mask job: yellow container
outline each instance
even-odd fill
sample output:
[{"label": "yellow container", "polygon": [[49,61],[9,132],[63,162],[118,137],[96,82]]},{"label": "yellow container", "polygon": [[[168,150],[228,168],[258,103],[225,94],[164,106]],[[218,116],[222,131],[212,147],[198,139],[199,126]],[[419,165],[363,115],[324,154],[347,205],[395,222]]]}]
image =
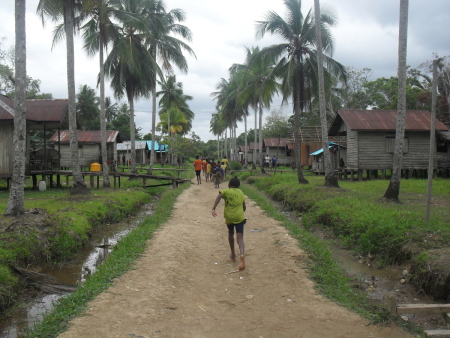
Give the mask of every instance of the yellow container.
[{"label": "yellow container", "polygon": [[90,171],[101,171],[101,165],[98,163],[92,163],[90,167]]}]

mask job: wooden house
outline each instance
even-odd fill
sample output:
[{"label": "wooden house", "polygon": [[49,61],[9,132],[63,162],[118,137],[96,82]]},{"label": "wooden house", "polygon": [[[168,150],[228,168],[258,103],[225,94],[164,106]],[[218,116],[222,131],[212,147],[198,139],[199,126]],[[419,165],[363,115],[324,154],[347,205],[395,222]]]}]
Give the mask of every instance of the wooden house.
[{"label": "wooden house", "polygon": [[[158,141],[155,141],[155,154],[156,156],[154,158],[155,162],[165,163],[167,160],[168,145],[159,144]],[[152,141],[146,141],[146,148],[145,148],[147,160],[148,164],[150,162],[150,158],[152,149]]]},{"label": "wooden house", "polygon": [[450,175],[449,170],[450,172],[450,130],[448,131],[437,131],[437,151],[436,155],[437,159],[437,166],[439,171],[442,171],[442,176],[447,177]]},{"label": "wooden house", "polygon": [[265,138],[263,141],[263,146],[264,156],[268,156],[271,158],[276,155],[278,165],[290,165],[292,162],[292,152],[288,146],[288,138]]},{"label": "wooden house", "polygon": [[[25,171],[28,175],[35,165],[40,159],[46,166],[52,164],[55,158],[57,159],[60,155],[49,156],[45,137],[42,141],[42,151],[38,154],[42,157],[37,157],[31,158],[32,149],[30,149],[30,136],[33,130],[42,130],[44,135],[46,131],[64,128],[68,128],[68,99],[51,99],[49,100],[26,100],[26,119],[27,137],[25,154],[26,158],[25,164],[26,166]],[[13,153],[12,148],[14,125],[14,101],[9,97],[0,94],[0,178],[10,179],[12,174]]]},{"label": "wooden house", "polygon": [[[347,151],[346,146],[341,145],[333,142],[329,142],[329,149],[332,168],[334,170],[344,169],[345,165],[346,151]],[[325,174],[324,157],[323,148],[309,154],[313,159],[311,170],[313,170],[317,174]]]},{"label": "wooden house", "polygon": [[[79,159],[80,168],[90,168],[92,163],[98,163],[102,164],[101,157],[101,131],[98,130],[92,131],[77,130],[77,136]],[[70,134],[69,130],[62,130],[64,131],[54,133],[49,142],[55,146],[55,148],[59,148],[61,157],[60,162],[61,167],[71,167],[72,165],[71,159],[70,138]],[[122,143],[122,141],[118,131],[106,131],[107,143],[107,159],[113,163],[117,160],[117,153],[116,149],[118,143]]]},{"label": "wooden house", "polygon": [[[334,136],[338,138],[338,144],[346,140],[347,150],[345,161],[347,168],[360,172],[366,170],[382,170],[384,175],[386,169],[392,169],[396,127],[396,118],[397,112],[393,110],[343,110],[338,112],[329,130],[329,136]],[[424,170],[428,169],[430,145],[430,132],[431,114],[427,111],[406,111],[405,122],[405,135],[403,153],[402,169],[417,170]],[[447,132],[447,127],[441,122],[436,119],[436,132]],[[435,168],[438,161],[435,160]]]},{"label": "wooden house", "polygon": [[[131,141],[124,141],[117,145],[117,156],[119,164],[124,164],[123,161],[125,158],[125,163],[128,163],[131,159]],[[146,148],[148,141],[142,140],[136,140],[135,142],[136,160],[136,164],[144,164],[148,163],[147,159]]]}]

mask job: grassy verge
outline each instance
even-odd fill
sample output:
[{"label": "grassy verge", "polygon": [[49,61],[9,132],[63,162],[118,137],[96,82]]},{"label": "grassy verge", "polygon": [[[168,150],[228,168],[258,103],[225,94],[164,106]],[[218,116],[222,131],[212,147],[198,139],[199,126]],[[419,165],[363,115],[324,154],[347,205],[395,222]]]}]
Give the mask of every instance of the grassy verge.
[{"label": "grassy verge", "polygon": [[[433,295],[448,295],[450,275],[448,264],[448,243],[450,239],[450,228],[447,215],[450,204],[450,180],[435,180],[433,184],[433,203],[431,211],[431,221],[426,225],[424,221],[426,188],[427,180],[402,180],[401,205],[387,203],[381,199],[388,184],[386,180],[378,180],[358,182],[346,181],[340,182],[341,189],[330,189],[323,186],[324,178],[319,176],[308,176],[309,185],[297,185],[296,173],[286,173],[269,176],[253,176],[245,173],[240,177],[246,179],[252,186],[245,185],[241,187],[249,197],[255,200],[272,217],[280,221],[299,240],[299,244],[311,257],[310,276],[317,284],[317,289],[325,296],[375,322],[382,322],[391,319],[387,312],[353,288],[344,271],[335,263],[327,246],[310,231],[316,228],[327,228],[337,236],[342,245],[353,249],[356,253],[376,255],[378,264],[390,264],[410,259],[418,266],[412,272],[410,281],[417,284]],[[276,200],[287,209],[302,217],[302,226],[292,222],[276,209],[271,200]],[[422,284],[425,279],[431,281],[428,288]],[[265,192],[265,196],[261,196],[261,191]],[[429,276],[437,276],[434,280]],[[425,272],[423,267],[429,267]],[[408,327],[409,330],[419,330]]]},{"label": "grassy verge", "polygon": [[[155,196],[165,190],[154,188],[142,189],[142,179],[123,179],[121,183],[121,189],[90,189],[90,193],[86,195],[70,195],[67,188],[53,188],[42,191],[31,190],[32,182],[28,180],[25,187],[25,208],[27,212],[21,218],[5,217],[0,217],[0,310],[5,309],[13,305],[22,287],[19,280],[11,270],[10,266],[28,267],[37,264],[51,264],[65,261],[81,250],[96,227],[102,224],[121,219],[135,210]],[[4,214],[8,196],[8,190],[0,190],[0,214]],[[162,183],[156,180],[148,180],[147,185]],[[171,175],[177,173],[167,172]]]}]

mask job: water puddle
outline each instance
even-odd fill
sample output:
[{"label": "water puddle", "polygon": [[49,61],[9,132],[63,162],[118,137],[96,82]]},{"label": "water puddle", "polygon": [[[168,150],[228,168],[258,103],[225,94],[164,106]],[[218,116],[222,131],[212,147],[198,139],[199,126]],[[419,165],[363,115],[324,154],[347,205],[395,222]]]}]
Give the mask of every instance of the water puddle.
[{"label": "water puddle", "polygon": [[[86,248],[80,253],[70,262],[61,266],[57,266],[42,268],[35,268],[33,271],[53,276],[61,282],[69,286],[78,286],[83,284],[91,273],[93,273],[109,254],[115,244],[132,230],[140,225],[142,221],[151,215],[153,204],[146,204],[137,213],[117,223],[105,225],[97,228]],[[56,294],[25,295],[22,305],[4,318],[0,318],[0,337],[5,338],[16,338],[26,335],[27,330],[32,328],[41,321],[44,313],[52,309],[54,302],[68,294],[60,293]]]}]

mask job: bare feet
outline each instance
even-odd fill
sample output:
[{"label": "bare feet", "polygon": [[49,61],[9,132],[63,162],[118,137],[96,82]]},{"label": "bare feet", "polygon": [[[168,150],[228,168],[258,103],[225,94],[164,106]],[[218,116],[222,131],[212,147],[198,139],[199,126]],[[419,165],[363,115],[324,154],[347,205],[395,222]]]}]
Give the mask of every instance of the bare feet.
[{"label": "bare feet", "polygon": [[245,268],[245,256],[243,255],[241,255],[240,258],[239,271],[243,271]]},{"label": "bare feet", "polygon": [[229,256],[232,261],[235,262],[236,262],[236,255],[230,254],[230,256]]}]

